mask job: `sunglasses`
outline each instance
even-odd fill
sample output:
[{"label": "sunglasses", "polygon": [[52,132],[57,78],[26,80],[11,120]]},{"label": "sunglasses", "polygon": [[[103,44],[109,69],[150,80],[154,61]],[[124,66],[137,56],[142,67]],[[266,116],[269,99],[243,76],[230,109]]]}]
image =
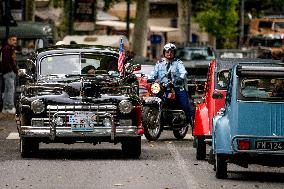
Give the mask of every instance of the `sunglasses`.
[{"label": "sunglasses", "polygon": [[170,53],[174,54],[174,51],[172,50],[168,50],[164,52],[166,53]]}]

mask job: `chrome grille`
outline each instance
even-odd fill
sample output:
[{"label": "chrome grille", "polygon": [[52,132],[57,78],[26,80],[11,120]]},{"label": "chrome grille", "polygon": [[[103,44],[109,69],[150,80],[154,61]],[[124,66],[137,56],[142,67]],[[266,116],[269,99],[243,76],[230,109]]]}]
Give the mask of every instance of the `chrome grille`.
[{"label": "chrome grille", "polygon": [[103,126],[103,122],[104,118],[106,118],[107,113],[111,114],[114,118],[114,122],[116,126],[119,126],[119,122],[117,112],[117,106],[113,105],[48,105],[47,108],[47,116],[50,120],[44,120],[44,124],[45,126],[53,124],[52,123],[53,117],[61,117],[63,120],[63,127],[71,127],[71,123],[69,121],[69,117],[76,114],[77,113],[81,113],[92,114],[96,115],[96,121],[93,122],[95,127],[98,126]]}]

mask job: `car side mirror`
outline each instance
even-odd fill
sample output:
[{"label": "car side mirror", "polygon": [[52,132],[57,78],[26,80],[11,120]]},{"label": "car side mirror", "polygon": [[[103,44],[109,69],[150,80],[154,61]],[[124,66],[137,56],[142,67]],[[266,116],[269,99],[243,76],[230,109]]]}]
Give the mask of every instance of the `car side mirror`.
[{"label": "car side mirror", "polygon": [[36,65],[35,65],[34,61],[30,60],[32,59],[27,59],[27,60],[26,64],[28,69],[32,71],[35,70]]},{"label": "car side mirror", "polygon": [[125,66],[125,70],[126,74],[130,74],[134,72],[132,71],[137,71],[141,70],[141,65],[140,64],[136,64],[134,65],[130,63],[127,63]]},{"label": "car side mirror", "polygon": [[225,96],[221,93],[216,91],[214,91],[212,97],[214,99],[223,99],[224,97]]},{"label": "car side mirror", "polygon": [[133,65],[133,71],[140,71],[141,69],[141,65],[139,64],[135,64],[137,65]]},{"label": "car side mirror", "polygon": [[217,115],[224,115],[225,111],[225,108],[221,108],[217,113]]}]

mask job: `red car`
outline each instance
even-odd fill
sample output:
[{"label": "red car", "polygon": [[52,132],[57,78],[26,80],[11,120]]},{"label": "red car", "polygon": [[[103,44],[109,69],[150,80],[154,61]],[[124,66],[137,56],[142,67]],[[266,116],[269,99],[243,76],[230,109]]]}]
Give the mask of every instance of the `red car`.
[{"label": "red car", "polygon": [[193,131],[193,135],[195,139],[194,143],[196,148],[196,159],[200,160],[205,159],[206,155],[206,144],[212,144],[212,122],[213,118],[222,107],[223,109],[225,102],[225,98],[220,98],[220,93],[224,96],[226,96],[226,92],[229,74],[229,70],[236,64],[243,63],[256,65],[257,64],[262,64],[271,61],[270,59],[243,58],[223,58],[219,59],[215,59],[210,62],[207,75],[207,81],[205,87],[205,95],[202,102],[196,105],[195,114],[194,126]]},{"label": "red car", "polygon": [[205,159],[206,155],[206,143],[211,142],[212,140],[212,118],[216,115],[217,111],[224,107],[225,98],[219,99],[212,99],[212,95],[216,92],[226,95],[226,89],[228,78],[229,73],[229,69],[237,62],[232,59],[215,59],[210,62],[208,70],[207,79],[205,86],[205,94],[204,98],[202,102],[196,105],[193,135],[195,139],[196,157],[198,160]]},{"label": "red car", "polygon": [[154,64],[142,64],[141,66],[141,70],[132,72],[137,76],[137,77],[139,84],[139,96],[141,97],[145,96],[149,96],[150,94],[150,89],[151,85],[148,83],[147,82],[148,75],[150,74],[153,69],[154,71],[154,65],[156,64],[152,63]]}]

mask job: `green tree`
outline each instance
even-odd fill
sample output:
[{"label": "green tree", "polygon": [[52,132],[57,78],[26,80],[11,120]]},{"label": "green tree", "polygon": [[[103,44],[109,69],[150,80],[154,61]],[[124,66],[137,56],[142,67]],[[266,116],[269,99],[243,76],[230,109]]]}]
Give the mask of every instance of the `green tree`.
[{"label": "green tree", "polygon": [[212,0],[210,1],[203,1],[199,3],[200,12],[196,14],[196,19],[199,23],[201,27],[205,29],[209,34],[215,36],[217,41],[216,48],[235,48],[237,44],[236,38],[238,35],[238,23],[239,19],[238,12],[238,6],[239,0]]},{"label": "green tree", "polygon": [[250,13],[251,13],[253,17],[258,17],[266,15],[278,15],[283,14],[284,10],[284,1],[282,0],[246,0],[245,3],[245,12]]},{"label": "green tree", "polygon": [[25,16],[26,20],[30,21],[34,21],[34,11],[35,7],[34,0],[26,0],[26,5],[25,10],[26,8],[26,14]]}]

